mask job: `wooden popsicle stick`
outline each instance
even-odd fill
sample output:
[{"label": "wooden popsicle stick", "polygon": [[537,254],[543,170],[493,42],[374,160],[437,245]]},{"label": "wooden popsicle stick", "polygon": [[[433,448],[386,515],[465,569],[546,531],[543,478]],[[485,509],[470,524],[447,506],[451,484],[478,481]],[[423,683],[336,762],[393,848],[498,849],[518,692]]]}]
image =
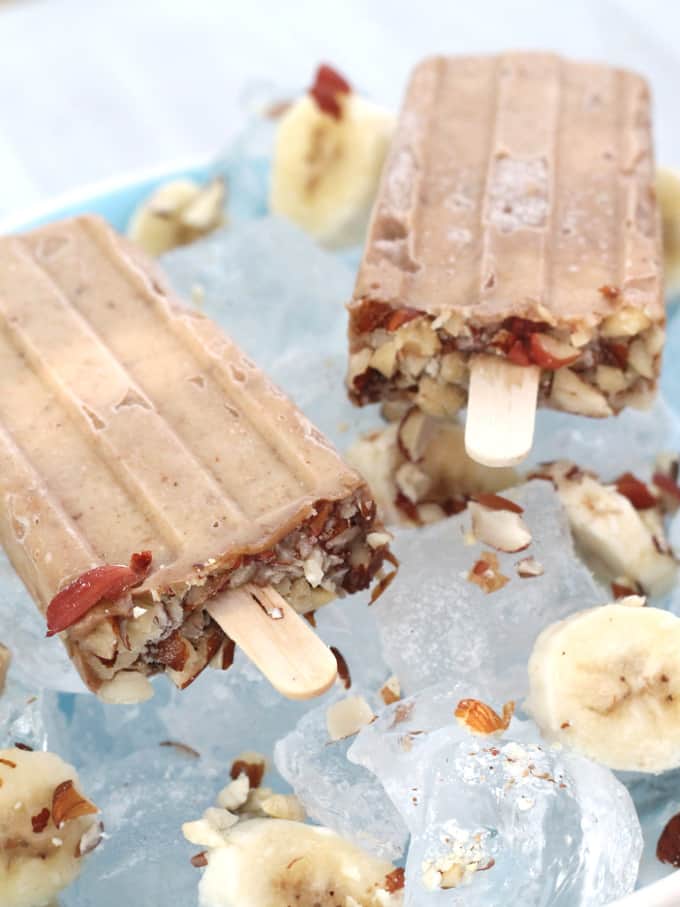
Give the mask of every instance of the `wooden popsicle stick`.
[{"label": "wooden popsicle stick", "polygon": [[494,355],[479,354],[470,360],[470,378],[465,435],[465,445],[468,455],[480,464],[491,467],[504,467],[519,463],[526,457],[532,447],[540,371],[538,366],[520,366]]},{"label": "wooden popsicle stick", "polygon": [[309,699],[320,695],[330,688],[337,676],[337,662],[332,652],[316,635],[307,621],[292,608],[274,588],[247,584],[242,587],[221,593],[212,600],[207,608],[212,617],[281,694],[291,699]]}]

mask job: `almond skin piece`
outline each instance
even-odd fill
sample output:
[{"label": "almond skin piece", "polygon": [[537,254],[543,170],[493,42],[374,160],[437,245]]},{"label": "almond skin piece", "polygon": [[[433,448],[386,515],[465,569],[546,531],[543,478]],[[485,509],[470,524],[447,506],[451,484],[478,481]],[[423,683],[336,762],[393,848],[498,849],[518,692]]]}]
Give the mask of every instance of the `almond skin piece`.
[{"label": "almond skin piece", "polygon": [[515,704],[512,700],[504,704],[502,717],[487,704],[475,699],[464,699],[459,702],[454,714],[457,719],[472,732],[482,734],[490,734],[507,729],[514,713]]},{"label": "almond skin piece", "polygon": [[78,792],[72,780],[67,780],[58,785],[53,794],[52,809],[52,817],[57,828],[61,828],[65,822],[83,816],[98,813],[97,807]]}]

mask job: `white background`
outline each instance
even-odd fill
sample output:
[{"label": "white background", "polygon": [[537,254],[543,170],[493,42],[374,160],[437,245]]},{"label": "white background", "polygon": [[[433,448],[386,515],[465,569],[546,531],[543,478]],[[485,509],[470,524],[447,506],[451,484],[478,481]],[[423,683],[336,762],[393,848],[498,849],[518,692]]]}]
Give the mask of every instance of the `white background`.
[{"label": "white background", "polygon": [[680,5],[672,0],[560,0],[556,2],[504,2],[489,0],[353,0],[332,3],[321,0],[183,0],[0,0],[0,215],[81,184],[197,152],[218,151],[238,127],[242,116],[245,85],[260,78],[281,86],[283,93],[306,86],[318,60],[332,61],[359,87],[386,104],[396,107],[409,69],[419,57],[434,52],[492,51],[504,48],[553,48],[578,56],[609,60],[644,71],[652,81],[656,102],[658,159],[680,165]]}]

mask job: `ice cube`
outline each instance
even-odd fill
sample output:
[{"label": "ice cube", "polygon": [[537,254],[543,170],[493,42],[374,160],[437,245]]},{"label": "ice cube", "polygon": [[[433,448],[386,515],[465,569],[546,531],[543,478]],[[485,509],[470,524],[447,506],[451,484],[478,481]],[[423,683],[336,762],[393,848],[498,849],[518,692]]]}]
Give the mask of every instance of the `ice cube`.
[{"label": "ice cube", "polygon": [[[400,857],[406,844],[407,831],[403,821],[381,785],[370,771],[347,760],[347,751],[355,738],[330,741],[326,725],[327,703],[313,709],[304,716],[293,730],[277,743],[275,749],[275,763],[279,772],[290,784],[311,818],[331,828],[377,856],[391,861]],[[341,699],[341,693],[336,693],[335,700]]]},{"label": "ice cube", "polygon": [[[226,181],[228,196],[227,206],[229,222],[234,223],[264,217],[268,210],[268,202],[270,175],[270,159],[274,141],[275,120],[261,115],[256,115],[251,119],[215,163],[213,167],[213,175],[221,175]],[[253,112],[258,114],[273,101],[272,93],[263,86],[252,86],[252,92],[260,95],[257,105],[260,109],[250,108]]]},{"label": "ice cube", "polygon": [[196,905],[200,873],[190,863],[190,857],[201,849],[186,843],[181,834],[181,824],[203,812],[225,778],[225,769],[208,764],[201,758],[192,758],[175,749],[157,747],[139,747],[124,757],[106,760],[105,765],[92,760],[78,767],[83,788],[102,811],[106,838],[88,860],[81,877],[63,896],[63,907],[117,907],[121,904],[138,905]]},{"label": "ice cube", "polygon": [[664,449],[674,449],[680,441],[680,409],[673,410],[670,405],[673,398],[669,395],[666,400],[659,397],[650,410],[625,409],[617,416],[605,419],[585,419],[580,416],[544,409],[538,410],[533,447],[525,465],[530,466],[559,459],[569,459],[581,466],[595,471],[603,480],[610,480],[627,471],[646,476],[657,453]]},{"label": "ice cube", "polygon": [[272,216],[258,221],[236,225],[161,257],[161,262],[178,293],[190,301],[195,287],[200,287],[204,298],[201,307],[287,392],[320,429],[341,448],[347,447],[353,437],[376,421],[374,412],[357,409],[349,403],[344,385],[347,356],[347,315],[344,304],[351,297],[355,272],[334,255],[323,250],[296,227]]},{"label": "ice cube", "polygon": [[69,659],[62,643],[56,638],[47,639],[45,621],[18,576],[14,571],[5,553],[0,549],[0,640],[13,652],[15,673],[29,686],[40,687],[76,692],[85,690],[83,683]]},{"label": "ice cube", "polygon": [[441,687],[389,707],[377,721],[363,729],[349,751],[349,758],[377,774],[412,833],[406,866],[405,907],[425,907],[438,904],[490,907],[512,904],[581,907],[603,904],[634,889],[642,846],[640,826],[629,794],[611,771],[563,748],[544,744],[534,723],[513,718],[508,729],[497,735],[475,735],[452,718],[459,692]]},{"label": "ice cube", "polygon": [[[448,677],[451,682],[480,677],[492,677],[499,695],[518,700],[528,692],[526,665],[535,639],[544,627],[572,612],[605,602],[606,596],[574,553],[569,527],[556,494],[549,482],[537,480],[503,494],[525,507],[524,519],[534,538],[528,549],[511,555],[497,552],[501,573],[510,580],[501,590],[487,594],[467,577],[481,553],[490,546],[465,543],[471,520],[467,512],[425,528],[398,531],[392,547],[400,562],[399,574],[373,607],[377,617],[386,660],[408,695]],[[519,578],[516,563],[528,557],[533,557],[545,568],[542,576]]]},{"label": "ice cube", "polygon": [[43,692],[34,686],[25,685],[15,663],[9,669],[5,691],[0,696],[0,749],[14,746],[18,743],[34,749],[46,749],[48,740],[48,723],[53,731],[56,717],[46,705],[46,699],[50,699],[50,695]]}]

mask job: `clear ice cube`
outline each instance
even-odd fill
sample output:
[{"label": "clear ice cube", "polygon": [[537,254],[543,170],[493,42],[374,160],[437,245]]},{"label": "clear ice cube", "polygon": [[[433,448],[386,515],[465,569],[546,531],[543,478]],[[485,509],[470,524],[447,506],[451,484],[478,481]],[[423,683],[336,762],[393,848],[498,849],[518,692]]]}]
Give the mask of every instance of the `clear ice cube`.
[{"label": "clear ice cube", "polygon": [[[398,812],[373,774],[365,768],[348,761],[347,752],[354,738],[335,741],[329,739],[326,723],[327,703],[306,713],[294,729],[276,744],[274,756],[277,769],[290,784],[311,818],[330,828],[381,858],[395,860],[402,855],[407,839],[407,830]],[[335,700],[340,699],[342,694],[336,693]]]},{"label": "clear ice cube", "polygon": [[[410,694],[447,677],[452,683],[474,676],[492,678],[499,696],[516,700],[527,694],[527,661],[537,635],[545,626],[575,611],[603,603],[607,597],[574,554],[569,526],[556,494],[549,482],[537,480],[503,494],[525,507],[524,519],[534,538],[528,549],[514,554],[497,553],[501,572],[510,579],[506,587],[488,594],[470,581],[467,575],[487,545],[464,543],[471,522],[468,512],[425,528],[398,531],[392,547],[400,562],[399,574],[373,607],[378,620],[385,660],[400,680],[403,691]],[[526,557],[535,557],[545,569],[541,577],[519,578],[515,564]]]},{"label": "clear ice cube", "polygon": [[69,659],[64,647],[57,638],[46,639],[45,620],[0,547],[0,641],[9,647],[14,656],[14,671],[28,686],[76,692],[85,690],[83,683]]},{"label": "clear ice cube", "polygon": [[544,409],[538,410],[533,447],[525,465],[529,466],[558,459],[569,459],[583,467],[593,470],[604,480],[610,480],[627,471],[643,476],[647,475],[656,455],[660,450],[673,449],[680,443],[680,410],[672,410],[670,397],[665,400],[659,397],[650,410],[625,409],[618,416],[605,419],[590,419],[575,415]]},{"label": "clear ice cube", "polygon": [[348,758],[375,772],[412,832],[406,865],[405,907],[434,907],[438,904],[490,907],[520,904],[525,907],[595,907],[633,890],[643,843],[639,823],[629,793],[609,770],[571,752],[544,744],[534,723],[513,719],[507,731],[493,736],[472,734],[452,717],[459,693],[440,687],[388,708],[377,721],[363,729],[350,749]]},{"label": "clear ice cube", "polygon": [[344,304],[351,298],[355,272],[335,255],[323,250],[298,228],[273,216],[225,229],[189,246],[174,250],[160,259],[177,292],[189,300],[199,286],[203,295],[202,308],[286,391],[321,430],[342,449],[348,446],[359,431],[365,430],[377,420],[371,409],[358,410],[349,403],[344,385],[347,356],[347,315]]}]

